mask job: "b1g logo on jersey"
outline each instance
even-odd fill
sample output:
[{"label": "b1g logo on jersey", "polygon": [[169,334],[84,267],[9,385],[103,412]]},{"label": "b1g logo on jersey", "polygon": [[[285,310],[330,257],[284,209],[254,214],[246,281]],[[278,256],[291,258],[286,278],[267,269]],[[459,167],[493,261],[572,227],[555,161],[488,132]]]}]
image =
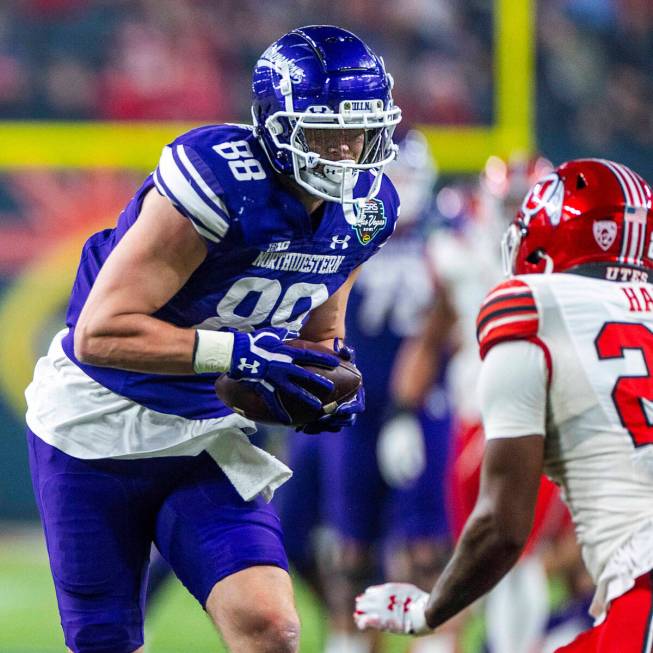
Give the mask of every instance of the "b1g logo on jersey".
[{"label": "b1g logo on jersey", "polygon": [[615,241],[617,234],[617,226],[615,222],[611,220],[596,220],[593,224],[593,234],[596,242],[603,251],[607,251]]},{"label": "b1g logo on jersey", "polygon": [[375,198],[368,201],[358,215],[353,227],[361,244],[365,245],[372,241],[375,236],[385,227],[387,220],[385,213],[383,201]]},{"label": "b1g logo on jersey", "polygon": [[552,226],[557,226],[561,218],[564,190],[564,186],[558,175],[554,173],[546,176],[537,183],[535,185],[523,201],[521,209],[524,215],[524,221],[527,227],[530,220],[543,210],[548,218]]}]

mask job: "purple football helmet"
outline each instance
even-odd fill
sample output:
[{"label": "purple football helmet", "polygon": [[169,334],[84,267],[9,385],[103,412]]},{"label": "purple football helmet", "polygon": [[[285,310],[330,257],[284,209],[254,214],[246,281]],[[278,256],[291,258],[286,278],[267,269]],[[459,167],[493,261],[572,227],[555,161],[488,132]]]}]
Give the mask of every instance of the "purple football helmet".
[{"label": "purple football helmet", "polygon": [[[270,45],[257,62],[253,74],[253,99],[252,112],[255,129],[272,165],[278,172],[292,176],[297,183],[309,192],[322,198],[344,204],[363,204],[378,193],[384,167],[396,158],[397,148],[391,139],[394,129],[401,119],[401,110],[393,104],[391,93],[393,82],[381,58],[374,54],[362,40],[346,30],[332,26],[310,26],[293,30]],[[363,149],[358,161],[347,159],[336,161],[329,160],[310,150],[307,130],[353,130],[364,135]],[[361,198],[353,198],[353,191],[360,171],[371,171],[374,178],[368,194]]]}]

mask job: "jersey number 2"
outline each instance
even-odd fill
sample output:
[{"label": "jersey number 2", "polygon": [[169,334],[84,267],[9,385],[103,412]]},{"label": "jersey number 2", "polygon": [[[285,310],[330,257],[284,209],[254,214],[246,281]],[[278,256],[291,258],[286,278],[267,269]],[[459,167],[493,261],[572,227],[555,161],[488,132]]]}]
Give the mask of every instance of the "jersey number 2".
[{"label": "jersey number 2", "polygon": [[600,359],[625,358],[625,350],[636,350],[641,352],[648,372],[645,376],[620,376],[613,387],[612,398],[623,425],[628,431],[636,447],[653,443],[653,426],[649,421],[643,402],[648,401],[653,405],[653,379],[651,375],[653,368],[653,333],[644,324],[611,322],[605,323],[595,341],[596,349]]}]

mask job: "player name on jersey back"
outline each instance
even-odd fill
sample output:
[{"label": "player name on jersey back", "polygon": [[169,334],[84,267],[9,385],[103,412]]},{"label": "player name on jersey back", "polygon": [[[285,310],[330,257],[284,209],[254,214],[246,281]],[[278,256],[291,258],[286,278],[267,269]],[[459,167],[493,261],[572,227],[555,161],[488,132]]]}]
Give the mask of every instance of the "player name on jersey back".
[{"label": "player name on jersey back", "polygon": [[637,285],[623,285],[620,289],[624,295],[628,303],[628,310],[632,313],[653,312],[653,290],[651,286]]}]

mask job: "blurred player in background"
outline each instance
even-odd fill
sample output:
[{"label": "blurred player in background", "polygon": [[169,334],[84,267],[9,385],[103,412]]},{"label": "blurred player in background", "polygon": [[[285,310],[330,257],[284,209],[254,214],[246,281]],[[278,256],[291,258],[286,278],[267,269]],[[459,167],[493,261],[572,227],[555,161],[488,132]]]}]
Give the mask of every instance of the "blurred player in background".
[{"label": "blurred player in background", "polygon": [[416,333],[432,300],[433,288],[425,252],[425,237],[429,230],[436,173],[423,135],[411,130],[401,142],[399,160],[387,169],[401,196],[402,212],[393,238],[361,273],[353,287],[348,306],[347,340],[358,351],[358,364],[365,378],[367,408],[353,427],[318,441],[299,434],[291,437],[290,463],[298,474],[282,491],[282,522],[289,536],[290,558],[304,574],[315,581],[318,570],[306,538],[315,537],[315,528],[320,522],[326,527],[317,543],[321,565],[318,586],[329,613],[328,653],[367,653],[375,646],[371,635],[357,632],[350,618],[355,595],[382,572],[389,578],[432,584],[451,548],[443,491],[450,427],[448,404],[442,388],[435,382],[413,420],[394,413],[389,396],[388,375],[402,340]]},{"label": "blurred player in background", "polygon": [[[344,337],[344,307],[357,270],[393,232],[399,198],[382,170],[397,154],[391,135],[401,116],[391,97],[392,81],[380,59],[355,35],[336,27],[314,26],[292,31],[268,47],[255,66],[253,78],[253,125],[211,125],[185,133],[164,149],[158,165],[120,216],[116,228],[97,233],[85,243],[67,314],[67,328],[56,336],[46,357],[40,359],[27,394],[30,460],[36,497],[42,517],[66,644],[75,653],[132,653],[143,645],[143,605],[148,557],[152,540],[186,587],[209,613],[231,651],[275,653],[297,651],[299,629],[278,517],[266,502],[291,473],[286,466],[248,441],[255,424],[227,409],[215,396],[214,383],[219,373],[252,382],[282,424],[290,422],[274,391],[281,388],[297,401],[319,408],[321,403],[305,387],[330,387],[330,382],[300,366],[309,363],[333,367],[352,352],[335,341]],[[352,401],[304,428],[314,433],[351,424],[364,405],[361,393]],[[300,333],[304,339],[334,344],[334,355],[298,350],[283,341]]]},{"label": "blurred player in background", "polygon": [[[433,378],[438,376],[444,352],[454,350],[446,375],[446,386],[452,401],[455,417],[455,433],[447,486],[450,511],[454,534],[458,537],[477,499],[484,442],[479,400],[474,390],[480,368],[474,324],[474,317],[485,294],[502,276],[499,240],[511,216],[515,215],[525,193],[534,182],[552,169],[550,162],[543,158],[514,155],[507,161],[495,156],[488,160],[477,187],[470,189],[463,184],[446,186],[438,192],[437,203],[439,211],[450,222],[450,227],[436,230],[429,240],[430,261],[435,274],[438,291],[426,322],[418,337],[406,340],[400,354],[393,381],[395,401],[408,412],[419,406]],[[543,487],[537,511],[537,525],[527,549],[529,553],[502,583],[487,599],[485,617],[488,646],[493,653],[513,653],[530,650],[541,639],[547,622],[549,601],[543,560],[539,554],[542,543],[558,531],[566,512],[557,500],[555,487],[547,482]]]},{"label": "blurred player in background", "polygon": [[479,384],[486,444],[479,497],[450,562],[429,595],[412,585],[387,584],[368,589],[357,601],[355,618],[358,626],[416,634],[429,633],[492,588],[517,561],[531,529],[542,470],[559,484],[572,514],[585,562],[597,586],[591,609],[596,625],[559,652],[648,653],[653,649],[651,617],[653,610],[653,438],[648,408],[653,396],[650,373],[653,350],[653,286],[648,282],[653,269],[653,221],[651,187],[628,167],[606,160],[588,159],[568,162],[540,180],[529,193],[502,243],[507,272],[516,276],[496,286],[486,297],[477,319],[477,333],[483,362]]}]

